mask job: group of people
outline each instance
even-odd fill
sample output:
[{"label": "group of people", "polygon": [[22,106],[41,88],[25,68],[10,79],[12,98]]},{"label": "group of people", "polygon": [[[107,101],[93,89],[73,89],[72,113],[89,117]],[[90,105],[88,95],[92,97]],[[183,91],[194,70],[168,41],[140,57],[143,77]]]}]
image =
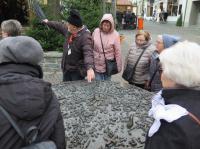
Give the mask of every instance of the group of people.
[{"label": "group of people", "polygon": [[152,17],[152,21],[158,21],[156,22],[166,23],[167,21],[168,16],[168,12],[160,9],[156,10],[156,8],[153,12]]},{"label": "group of people", "polygon": [[130,8],[129,10],[125,11],[126,12],[121,12],[117,11],[116,16],[117,20],[117,24],[119,28],[124,29],[136,29],[137,25],[137,15],[136,17],[135,13],[131,12]]},{"label": "group of people", "polygon": [[42,22],[61,33],[66,39],[63,45],[64,49],[62,61],[63,81],[68,81],[83,80],[86,75],[89,82],[93,79],[100,80],[110,80],[112,76],[108,76],[106,72],[106,68],[105,59],[116,59],[117,67],[119,73],[122,68],[122,62],[120,44],[120,40],[119,33],[115,30],[114,26],[114,22],[113,18],[111,14],[104,14],[101,20],[99,27],[95,29],[92,35],[85,25],[82,24],[82,19],[80,15],[77,10],[72,10],[68,19],[66,24],[54,21],[50,21],[46,19]]},{"label": "group of people", "polygon": [[125,59],[125,65],[124,69],[129,66],[131,65],[134,72],[131,80],[129,80],[129,84],[132,84],[139,87],[153,92],[157,92],[161,90],[162,89],[161,76],[161,67],[159,58],[159,54],[166,49],[172,46],[178,42],[180,38],[172,35],[165,34],[161,35],[158,35],[155,45],[151,43],[151,38],[150,34],[146,31],[138,31],[135,36],[135,42],[131,47]]},{"label": "group of people", "polygon": [[[199,63],[200,55],[200,45],[188,41],[180,42],[178,37],[166,34],[158,35],[155,46],[151,42],[151,35],[146,31],[138,31],[135,36],[135,42],[131,47],[125,59],[124,70],[131,65],[134,71],[129,84],[157,93],[152,102],[152,107],[148,114],[155,119],[153,124],[147,134],[145,149],[199,149],[200,135],[200,99],[200,92],[199,88],[200,84],[200,67]],[[2,35],[3,39],[0,42],[0,104],[11,116],[24,132],[33,126],[38,126],[39,132],[36,139],[33,141],[38,142],[52,140],[58,149],[64,149],[66,146],[63,120],[58,101],[53,92],[49,83],[42,80],[42,71],[40,64],[43,58],[43,50],[39,42],[32,38],[25,36],[21,36],[21,24],[15,20],[8,20],[1,24]],[[62,61],[63,81],[71,81],[87,79],[90,83],[93,79],[100,80],[111,80],[111,76],[107,74],[105,59],[115,59],[117,64],[118,74],[122,69],[122,59],[119,34],[115,29],[114,21],[111,14],[104,14],[100,22],[100,26],[93,31],[92,35],[83,23],[80,15],[77,10],[71,10],[66,24],[45,19],[43,23],[56,30],[62,34],[66,39],[63,45],[64,48]],[[17,149],[26,145],[3,114],[0,114],[0,148],[9,149]]]}]

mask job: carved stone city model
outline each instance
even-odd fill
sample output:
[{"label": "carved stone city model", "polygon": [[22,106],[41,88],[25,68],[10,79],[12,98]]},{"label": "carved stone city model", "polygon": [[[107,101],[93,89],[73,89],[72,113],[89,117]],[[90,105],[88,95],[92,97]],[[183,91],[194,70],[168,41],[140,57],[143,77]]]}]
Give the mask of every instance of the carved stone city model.
[{"label": "carved stone city model", "polygon": [[78,81],[70,83],[64,83],[52,86],[61,104],[61,108],[64,120],[64,124],[66,129],[66,133],[67,149],[125,149],[137,148],[142,149],[144,147],[145,136],[149,126],[152,121],[148,116],[148,111],[150,107],[152,94],[144,90],[137,88],[133,86],[121,87],[118,83],[112,82],[94,82],[90,83]]}]

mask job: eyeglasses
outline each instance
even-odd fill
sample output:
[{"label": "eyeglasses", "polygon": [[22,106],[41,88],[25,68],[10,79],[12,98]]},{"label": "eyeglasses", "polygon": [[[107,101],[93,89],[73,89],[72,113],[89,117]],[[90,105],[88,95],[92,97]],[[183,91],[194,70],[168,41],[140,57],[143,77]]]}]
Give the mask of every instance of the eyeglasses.
[{"label": "eyeglasses", "polygon": [[137,42],[145,42],[145,40],[140,39],[136,39]]},{"label": "eyeglasses", "polygon": [[160,41],[156,41],[157,44],[162,44],[164,43]]}]

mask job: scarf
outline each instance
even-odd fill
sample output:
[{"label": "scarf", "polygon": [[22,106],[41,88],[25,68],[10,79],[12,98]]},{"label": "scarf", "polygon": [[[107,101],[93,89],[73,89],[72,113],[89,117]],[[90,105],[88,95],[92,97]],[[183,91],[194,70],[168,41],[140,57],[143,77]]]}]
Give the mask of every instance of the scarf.
[{"label": "scarf", "polygon": [[77,38],[77,33],[73,34],[71,34],[68,39],[67,42],[68,40],[68,44],[70,44],[73,40],[76,36]]},{"label": "scarf", "polygon": [[189,112],[184,108],[176,104],[171,104],[165,105],[165,102],[162,96],[161,97],[162,91],[161,89],[152,99],[152,106],[150,110],[149,111],[149,116],[154,118],[154,121],[152,125],[149,130],[148,135],[150,137],[152,137],[159,129],[161,125],[160,119],[161,121],[161,119],[166,121],[170,123],[182,117],[183,116],[188,115]]}]

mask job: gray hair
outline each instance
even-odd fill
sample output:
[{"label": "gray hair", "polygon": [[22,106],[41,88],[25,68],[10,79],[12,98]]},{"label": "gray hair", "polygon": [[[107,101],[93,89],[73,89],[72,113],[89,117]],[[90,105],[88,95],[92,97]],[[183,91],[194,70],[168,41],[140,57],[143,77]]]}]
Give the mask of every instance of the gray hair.
[{"label": "gray hair", "polygon": [[200,45],[199,45],[196,43],[191,42],[187,41],[183,41],[185,42],[180,42],[169,48],[161,53],[159,57],[161,64],[163,68],[163,74],[169,79],[170,79],[176,83],[176,84],[185,86],[186,87],[199,87],[200,85],[200,67],[199,63],[200,57]]},{"label": "gray hair", "polygon": [[20,22],[16,20],[12,19],[8,20],[6,20],[1,23],[1,27],[2,31],[8,34],[8,36],[16,36],[21,35],[22,26]]}]

